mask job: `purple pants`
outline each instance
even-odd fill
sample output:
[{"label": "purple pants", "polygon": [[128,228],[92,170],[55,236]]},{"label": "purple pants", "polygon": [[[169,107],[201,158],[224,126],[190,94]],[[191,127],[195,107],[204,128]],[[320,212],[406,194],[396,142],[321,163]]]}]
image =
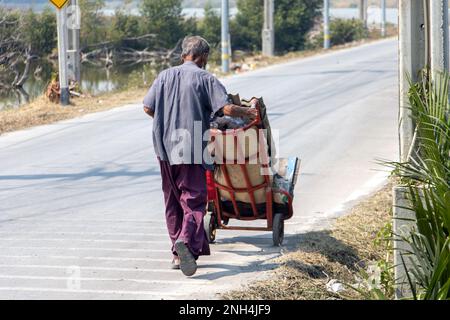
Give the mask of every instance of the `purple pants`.
[{"label": "purple pants", "polygon": [[[173,244],[180,239],[184,241],[196,259],[200,255],[210,255],[209,243],[207,237],[203,224],[203,219],[206,212],[207,198],[206,171],[202,165],[187,164],[185,165],[171,165],[166,161],[159,161],[161,170],[162,182],[162,188],[164,193],[166,212],[166,219],[169,235]],[[173,245],[172,252],[176,255]]]}]

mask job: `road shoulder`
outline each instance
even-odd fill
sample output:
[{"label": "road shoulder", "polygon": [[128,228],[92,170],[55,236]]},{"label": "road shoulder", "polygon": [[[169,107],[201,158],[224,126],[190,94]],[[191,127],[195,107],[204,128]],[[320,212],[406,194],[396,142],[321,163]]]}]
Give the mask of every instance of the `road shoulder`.
[{"label": "road shoulder", "polygon": [[[278,266],[265,280],[257,281],[238,290],[228,292],[222,295],[222,299],[279,300],[368,299],[372,294],[369,282],[375,282],[376,287],[384,291],[386,298],[392,298],[391,273],[387,268],[392,262],[389,247],[390,243],[386,240],[389,236],[392,200],[391,190],[392,184],[390,183],[354,207],[344,216],[336,220],[331,230],[312,231],[296,236],[296,248],[284,254],[275,260]],[[357,288],[360,292],[349,287],[349,285]]]}]

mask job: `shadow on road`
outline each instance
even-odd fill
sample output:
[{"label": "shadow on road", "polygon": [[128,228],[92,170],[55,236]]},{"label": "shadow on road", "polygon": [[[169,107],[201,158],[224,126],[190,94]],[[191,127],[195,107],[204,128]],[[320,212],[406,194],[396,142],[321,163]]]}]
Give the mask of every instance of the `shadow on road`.
[{"label": "shadow on road", "polygon": [[0,181],[5,180],[10,180],[14,181],[19,180],[53,180],[53,179],[73,181],[78,180],[89,178],[100,178],[107,179],[119,177],[123,177],[138,178],[140,177],[160,175],[160,170],[144,170],[138,171],[124,170],[108,171],[103,168],[95,168],[93,169],[79,173],[53,173],[32,174],[18,175],[6,175],[0,176]]}]

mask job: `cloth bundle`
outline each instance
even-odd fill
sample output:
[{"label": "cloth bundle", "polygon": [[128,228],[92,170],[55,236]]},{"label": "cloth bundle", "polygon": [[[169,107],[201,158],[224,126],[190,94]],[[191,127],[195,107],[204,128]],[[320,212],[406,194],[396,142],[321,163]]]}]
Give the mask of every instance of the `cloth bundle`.
[{"label": "cloth bundle", "polygon": [[[215,136],[214,146],[215,150],[219,149],[225,160],[236,160],[237,153],[234,141],[234,136],[245,135],[253,135],[258,143],[250,145],[244,138],[242,145],[238,146],[243,152],[246,158],[256,157],[258,155],[259,139],[258,129],[263,129],[265,142],[264,144],[265,150],[270,160],[270,164],[274,163],[276,152],[274,144],[272,140],[272,134],[265,104],[262,98],[259,99],[260,111],[260,115],[262,122],[260,128],[253,126],[244,131],[239,131],[239,129],[249,126],[250,122],[243,119],[224,116],[219,116],[213,119],[211,123],[211,127],[220,131],[235,130],[232,135],[220,134]],[[235,189],[246,189],[245,175],[241,165],[234,163],[229,164],[227,162],[226,166],[217,166],[214,175],[216,183]],[[282,190],[289,189],[283,177],[270,169],[270,172],[264,171],[259,158],[256,163],[245,164],[245,168],[247,172],[252,186],[257,186],[265,183],[265,174],[269,174],[270,183],[277,190]],[[251,199],[250,192],[234,192],[236,201],[244,203],[251,203]],[[255,204],[262,204],[266,202],[266,190],[263,188],[254,192]],[[244,100],[240,100],[239,95],[230,96],[230,99],[234,104],[252,108],[251,101]],[[286,198],[281,194],[274,194],[274,201],[280,204],[286,204]],[[232,199],[230,192],[223,190],[219,190],[220,197],[226,201]],[[230,185],[225,178],[225,169],[230,179]]]}]

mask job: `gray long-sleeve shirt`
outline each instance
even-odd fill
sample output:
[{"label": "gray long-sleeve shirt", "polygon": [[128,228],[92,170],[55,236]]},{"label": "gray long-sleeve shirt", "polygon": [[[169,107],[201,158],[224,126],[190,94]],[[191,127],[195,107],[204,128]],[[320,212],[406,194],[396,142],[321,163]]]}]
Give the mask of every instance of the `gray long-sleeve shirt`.
[{"label": "gray long-sleeve shirt", "polygon": [[163,161],[169,161],[171,165],[184,164],[202,164],[209,168],[208,156],[206,150],[207,142],[209,137],[205,134],[209,128],[211,116],[229,103],[227,93],[225,88],[218,79],[208,72],[200,68],[193,62],[188,61],[182,65],[165,70],[159,74],[144,99],[144,105],[148,107],[154,112],[153,135],[153,142],[156,155]]}]

